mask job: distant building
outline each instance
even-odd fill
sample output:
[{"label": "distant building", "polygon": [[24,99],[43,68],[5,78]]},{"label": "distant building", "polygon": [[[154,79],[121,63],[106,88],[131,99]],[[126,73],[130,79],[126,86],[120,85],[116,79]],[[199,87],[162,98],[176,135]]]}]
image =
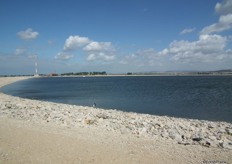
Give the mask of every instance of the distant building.
[{"label": "distant building", "polygon": [[56,73],[51,73],[47,76],[58,76],[58,74]]}]

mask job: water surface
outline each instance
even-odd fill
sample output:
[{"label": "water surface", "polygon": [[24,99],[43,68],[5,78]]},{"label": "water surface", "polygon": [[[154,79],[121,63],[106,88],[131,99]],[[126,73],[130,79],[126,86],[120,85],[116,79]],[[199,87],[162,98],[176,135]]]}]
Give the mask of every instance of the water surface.
[{"label": "water surface", "polygon": [[51,78],[34,78],[14,83],[6,86],[0,89],[3,92],[16,96],[26,98],[73,104],[91,106],[96,103],[97,107],[107,109],[115,109],[132,112],[152,114],[155,115],[165,115],[177,117],[192,118],[208,120],[214,120],[232,122],[232,77],[210,76],[203,77],[201,76],[190,77],[174,76],[161,77],[149,76],[129,77],[87,77],[67,78],[63,77]]}]

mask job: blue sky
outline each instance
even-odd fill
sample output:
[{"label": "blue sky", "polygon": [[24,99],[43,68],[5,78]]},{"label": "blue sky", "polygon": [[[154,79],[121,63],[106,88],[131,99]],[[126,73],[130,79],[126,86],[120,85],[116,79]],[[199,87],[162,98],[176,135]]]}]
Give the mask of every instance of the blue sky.
[{"label": "blue sky", "polygon": [[68,72],[93,71],[106,71],[112,73],[154,71],[209,70],[228,69],[232,69],[232,0],[165,0],[60,0],[1,0],[0,5],[0,74],[35,74],[34,63],[37,57],[39,73],[48,73],[55,72],[59,73]]}]

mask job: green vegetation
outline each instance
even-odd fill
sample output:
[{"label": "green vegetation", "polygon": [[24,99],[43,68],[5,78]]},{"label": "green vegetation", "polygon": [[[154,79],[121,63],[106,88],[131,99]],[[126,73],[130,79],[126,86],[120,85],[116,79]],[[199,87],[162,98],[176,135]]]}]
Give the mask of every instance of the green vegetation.
[{"label": "green vegetation", "polygon": [[102,72],[75,72],[77,73],[72,72],[66,73],[62,73],[61,76],[72,76],[77,75],[81,76],[90,75],[106,75],[108,74],[104,71]]}]

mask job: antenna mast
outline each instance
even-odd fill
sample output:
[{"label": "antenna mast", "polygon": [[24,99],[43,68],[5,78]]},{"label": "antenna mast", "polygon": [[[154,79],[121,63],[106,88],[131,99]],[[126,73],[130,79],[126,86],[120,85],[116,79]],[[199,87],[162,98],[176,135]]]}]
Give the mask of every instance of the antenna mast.
[{"label": "antenna mast", "polygon": [[35,55],[35,75],[33,76],[37,76],[36,77],[40,75],[38,75],[37,62],[37,55]]}]

